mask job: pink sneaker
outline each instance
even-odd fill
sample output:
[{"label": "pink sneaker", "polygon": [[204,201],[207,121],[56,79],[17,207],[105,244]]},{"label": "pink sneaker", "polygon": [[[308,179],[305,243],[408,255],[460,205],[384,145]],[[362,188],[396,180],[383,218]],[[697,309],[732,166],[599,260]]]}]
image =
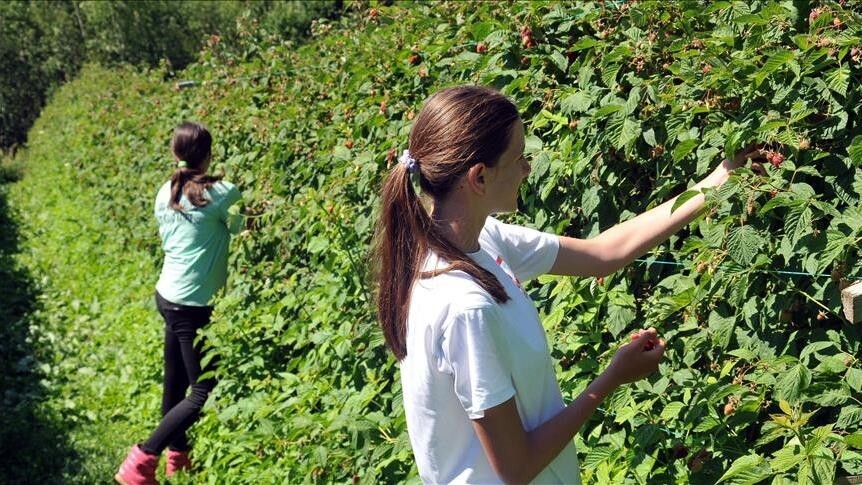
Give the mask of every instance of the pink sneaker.
[{"label": "pink sneaker", "polygon": [[143,451],[139,445],[134,445],[117,473],[114,477],[117,482],[123,485],[158,485],[155,475],[159,457],[155,455],[151,455]]},{"label": "pink sneaker", "polygon": [[186,451],[176,451],[168,449],[167,453],[166,474],[167,478],[172,476],[177,472],[183,470],[191,470],[192,464],[189,457],[189,453]]}]

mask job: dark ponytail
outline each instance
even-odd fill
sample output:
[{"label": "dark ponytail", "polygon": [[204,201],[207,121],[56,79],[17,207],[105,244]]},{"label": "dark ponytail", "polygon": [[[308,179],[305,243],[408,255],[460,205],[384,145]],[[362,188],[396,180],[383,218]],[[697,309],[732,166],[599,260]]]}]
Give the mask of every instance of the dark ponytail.
[{"label": "dark ponytail", "polygon": [[182,212],[184,209],[180,203],[183,194],[194,207],[201,207],[207,205],[209,201],[203,192],[223,177],[206,174],[207,165],[211,158],[212,137],[206,128],[198,123],[184,122],[175,129],[171,144],[171,149],[175,157],[181,161],[171,178],[171,192],[170,205],[174,210]]},{"label": "dark ponytail", "polygon": [[[417,278],[426,278],[450,271],[459,270],[468,274],[500,304],[510,300],[504,288],[494,275],[476,263],[441,234],[423,205],[419,194],[415,193],[408,169],[400,163],[391,170],[381,189],[381,211],[375,233],[374,252],[376,262],[377,312],[387,345],[399,361],[406,357],[406,335],[412,285]],[[444,199],[462,176],[474,165],[481,162],[492,168],[497,163],[509,142],[510,129],[519,118],[517,109],[511,101],[497,91],[477,86],[462,86],[443,90],[429,98],[412,127],[409,147],[410,155],[417,160],[418,176],[422,190],[436,201]],[[429,251],[436,253],[449,266],[432,272],[423,272],[422,268]]]}]

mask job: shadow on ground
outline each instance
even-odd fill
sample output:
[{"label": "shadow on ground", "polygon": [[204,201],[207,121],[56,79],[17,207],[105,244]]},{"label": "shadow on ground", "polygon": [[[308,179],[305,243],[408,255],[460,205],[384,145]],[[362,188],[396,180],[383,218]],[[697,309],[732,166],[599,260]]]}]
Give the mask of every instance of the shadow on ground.
[{"label": "shadow on ground", "polygon": [[17,173],[0,165],[0,484],[63,483],[66,477],[74,477],[79,468],[79,458],[69,445],[65,431],[46,414],[41,404],[48,396],[48,391],[43,387],[38,369],[38,351],[31,337],[29,317],[36,308],[36,286],[30,274],[15,259],[21,249],[17,218],[8,201],[9,186],[18,180]]}]

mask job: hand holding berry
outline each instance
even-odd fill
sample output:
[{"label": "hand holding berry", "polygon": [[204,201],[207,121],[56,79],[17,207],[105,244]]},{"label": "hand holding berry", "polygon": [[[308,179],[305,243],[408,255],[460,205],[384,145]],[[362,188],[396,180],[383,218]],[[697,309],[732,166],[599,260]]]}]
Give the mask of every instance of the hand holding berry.
[{"label": "hand holding berry", "polygon": [[766,153],[762,148],[761,144],[751,143],[736,153],[732,159],[724,159],[718,167],[713,172],[710,176],[713,182],[711,185],[718,186],[725,182],[729,176],[730,172],[737,168],[745,165],[747,161],[751,160],[753,164],[759,164],[766,159]]},{"label": "hand holding berry", "polygon": [[637,381],[646,377],[656,371],[664,353],[666,342],[658,337],[655,327],[634,333],[631,337],[631,341],[621,346],[617,351],[605,372],[612,381],[620,385]]}]

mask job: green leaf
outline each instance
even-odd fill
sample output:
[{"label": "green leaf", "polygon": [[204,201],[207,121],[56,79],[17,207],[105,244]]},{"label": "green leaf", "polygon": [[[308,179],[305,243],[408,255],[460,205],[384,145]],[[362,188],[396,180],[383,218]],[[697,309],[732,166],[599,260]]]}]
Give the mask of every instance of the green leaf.
[{"label": "green leaf", "polygon": [[807,365],[809,361],[809,356],[821,350],[835,346],[834,342],[822,341],[817,342],[813,342],[807,345],[802,351],[799,356],[799,359],[802,363]]},{"label": "green leaf", "polygon": [[806,204],[793,207],[788,213],[785,220],[785,233],[790,239],[792,245],[795,245],[802,237],[811,232],[811,227],[813,216],[811,209]]},{"label": "green leaf", "polygon": [[649,146],[654,147],[657,145],[656,137],[655,136],[655,132],[653,128],[651,128],[643,132],[643,136],[644,140]]},{"label": "green leaf", "polygon": [[847,369],[845,376],[845,378],[849,386],[854,390],[858,392],[862,392],[862,369],[858,369],[852,367]]},{"label": "green leaf", "polygon": [[845,64],[826,75],[827,84],[830,89],[843,96],[846,96],[849,84],[850,72],[848,65]]},{"label": "green leaf", "polygon": [[588,49],[592,48],[596,46],[603,45],[603,42],[602,42],[590,37],[582,37],[579,41],[574,44],[571,49],[574,51]]},{"label": "green leaf", "polygon": [[775,453],[773,458],[769,461],[771,469],[776,472],[784,472],[796,466],[806,458],[803,448],[799,445],[798,441],[794,442],[792,441],[783,448]]},{"label": "green leaf", "polygon": [[856,135],[852,140],[847,150],[850,158],[854,165],[858,166],[856,167],[862,166],[862,135]]},{"label": "green leaf", "polygon": [[728,351],[728,354],[738,357],[746,361],[751,362],[756,362],[758,357],[756,353],[748,349],[742,348],[738,348],[740,349],[735,349]]},{"label": "green leaf", "polygon": [[726,472],[721,477],[717,483],[728,482],[728,483],[744,485],[753,485],[763,480],[772,474],[769,466],[761,456],[756,454],[752,454],[743,456],[734,461]]},{"label": "green leaf", "polygon": [[578,91],[563,99],[561,103],[561,110],[564,114],[569,115],[588,111],[592,103],[592,99],[587,91]]},{"label": "green leaf", "polygon": [[794,59],[794,52],[787,50],[779,50],[774,52],[764,64],[753,76],[754,84],[757,88],[767,77],[787,63]]},{"label": "green leaf", "polygon": [[685,404],[679,401],[675,401],[667,404],[660,415],[661,419],[668,420],[674,420],[679,419],[681,411],[685,408]]},{"label": "green leaf", "polygon": [[849,446],[858,449],[862,450],[862,431],[858,431],[844,437],[844,442]]},{"label": "green leaf", "polygon": [[622,126],[619,135],[615,141],[614,146],[618,149],[622,149],[639,138],[641,133],[641,126],[640,122],[626,117],[622,124]]},{"label": "green leaf", "polygon": [[633,299],[630,305],[626,302],[610,300],[608,304],[608,315],[607,330],[616,338],[634,319],[636,315],[635,310]]},{"label": "green leaf", "polygon": [[736,321],[736,318],[732,317],[722,317],[716,311],[712,311],[709,316],[708,328],[713,342],[715,346],[723,349],[728,346],[732,337]]},{"label": "green leaf", "polygon": [[613,89],[617,86],[616,78],[619,71],[621,67],[620,65],[612,65],[604,68],[604,69],[601,73],[601,77],[606,87]]},{"label": "green leaf", "polygon": [[583,467],[588,470],[593,469],[601,463],[608,460],[617,454],[617,450],[611,447],[593,447],[588,451],[583,463]]},{"label": "green leaf", "polygon": [[811,384],[811,373],[803,364],[797,364],[781,376],[775,386],[775,394],[777,398],[791,402],[797,402],[801,396],[803,391]]},{"label": "green leaf", "polygon": [[838,389],[832,389],[825,392],[821,393],[814,397],[813,401],[822,406],[838,406],[844,404],[852,397],[848,389],[842,387]]},{"label": "green leaf", "polygon": [[793,207],[803,205],[805,202],[796,198],[791,194],[784,192],[778,193],[772,198],[761,208],[759,212],[761,215],[766,213],[769,211],[779,207]]},{"label": "green leaf", "polygon": [[835,426],[842,429],[858,429],[858,428],[862,422],[862,407],[854,405],[846,406],[841,408],[838,419]]},{"label": "green leaf", "polygon": [[674,162],[678,162],[687,156],[699,145],[699,141],[694,139],[689,139],[679,143],[674,149],[672,156]]},{"label": "green leaf", "polygon": [[601,107],[594,112],[593,115],[594,117],[599,118],[603,117],[621,110],[625,107],[619,104],[610,104]]},{"label": "green leaf", "polygon": [[836,460],[832,451],[826,447],[821,447],[809,455],[808,460],[812,465],[812,474],[816,484],[830,484],[835,483],[835,474]]},{"label": "green leaf", "polygon": [[746,266],[750,265],[756,256],[764,241],[758,232],[752,227],[748,225],[732,229],[728,237],[727,244],[727,249],[732,259],[741,265]]},{"label": "green leaf", "polygon": [[687,190],[678,196],[675,200],[673,204],[671,209],[671,213],[675,212],[679,207],[692,198],[703,193],[699,190]]},{"label": "green leaf", "polygon": [[700,419],[702,420],[691,430],[697,433],[704,432],[708,431],[722,424],[722,422],[716,418],[710,415],[708,415]]},{"label": "green leaf", "polygon": [[567,72],[568,63],[568,59],[558,51],[554,51],[550,57],[552,61],[557,68],[564,73]]}]

